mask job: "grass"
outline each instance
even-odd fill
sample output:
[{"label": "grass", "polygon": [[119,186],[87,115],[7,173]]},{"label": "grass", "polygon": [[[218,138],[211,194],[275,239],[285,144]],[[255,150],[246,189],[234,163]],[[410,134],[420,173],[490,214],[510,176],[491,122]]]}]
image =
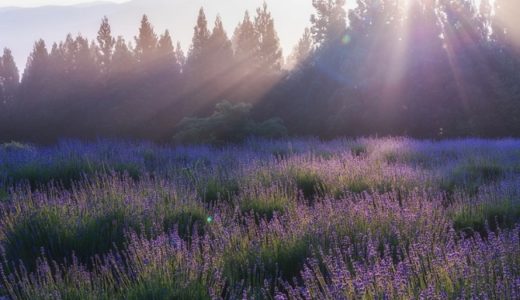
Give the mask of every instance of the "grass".
[{"label": "grass", "polygon": [[103,164],[82,159],[61,159],[63,160],[53,161],[49,163],[44,163],[37,161],[30,162],[18,167],[15,167],[8,171],[7,177],[13,182],[27,182],[34,189],[44,186],[52,182],[56,184],[60,184],[67,188],[71,187],[73,183],[78,182],[84,178],[91,177],[96,174],[100,174],[114,172],[121,175],[125,174],[137,181],[141,176],[141,171],[138,165],[128,162],[123,164],[122,162],[109,164]]},{"label": "grass", "polygon": [[202,300],[207,299],[211,299],[208,289],[202,282],[196,282],[198,281],[184,283],[178,279],[161,276],[161,274],[156,274],[144,280],[142,280],[130,286],[120,299],[131,300],[151,299],[154,300],[167,300],[198,299]]},{"label": "grass", "polygon": [[4,189],[0,187],[0,202],[3,202],[8,201],[9,197],[9,193]]},{"label": "grass", "polygon": [[500,201],[486,202],[468,205],[464,205],[452,214],[453,223],[456,230],[468,232],[477,232],[483,235],[486,231],[488,225],[491,230],[495,230],[498,228],[505,229],[514,227],[520,220],[520,203],[517,202],[510,199],[504,199]]},{"label": "grass", "polygon": [[292,171],[292,175],[295,181],[298,190],[302,192],[303,196],[307,199],[312,200],[313,197],[324,191],[325,187],[326,189],[325,183],[317,172],[310,170],[303,169],[295,169]]},{"label": "grass", "polygon": [[368,152],[366,145],[360,144],[355,144],[350,147],[350,150],[353,156],[358,157],[365,156]]},{"label": "grass", "polygon": [[200,236],[204,235],[206,227],[208,224],[209,215],[204,208],[195,204],[189,205],[182,205],[179,207],[163,207],[161,210],[164,215],[163,222],[163,227],[165,232],[169,232],[173,229],[176,228],[180,237],[186,239],[190,239],[195,232]]},{"label": "grass", "polygon": [[463,189],[473,195],[477,193],[480,186],[498,181],[503,178],[506,172],[505,168],[503,166],[492,160],[486,159],[470,159],[459,164],[442,179],[440,185],[441,189],[449,193],[452,193],[459,189]]},{"label": "grass", "polygon": [[20,259],[31,269],[35,268],[37,258],[41,256],[43,251],[45,256],[53,260],[62,261],[65,257],[70,259],[73,254],[83,263],[89,263],[90,259],[95,255],[107,253],[115,246],[122,247],[126,241],[125,234],[126,230],[139,230],[139,223],[122,208],[107,210],[94,215],[82,216],[70,211],[64,207],[44,207],[14,219],[5,230],[6,240],[5,246],[7,257]]},{"label": "grass", "polygon": [[231,251],[224,255],[223,272],[224,276],[229,280],[232,286],[244,280],[252,287],[259,288],[263,286],[265,280],[273,280],[279,277],[288,280],[298,278],[306,259],[311,255],[313,244],[308,236],[293,236],[289,238],[274,235],[272,236],[266,236],[260,245],[253,245],[252,241],[245,239],[238,240]]},{"label": "grass", "polygon": [[278,194],[261,194],[259,195],[255,195],[245,196],[241,201],[239,205],[240,209],[243,214],[252,213],[259,219],[271,220],[275,213],[282,214],[289,208],[291,204],[289,199],[286,195]]},{"label": "grass", "polygon": [[229,201],[231,200],[233,196],[237,194],[239,190],[239,186],[237,180],[220,180],[212,178],[202,185],[199,185],[198,189],[198,193],[204,202],[210,203],[218,201],[218,200]]}]

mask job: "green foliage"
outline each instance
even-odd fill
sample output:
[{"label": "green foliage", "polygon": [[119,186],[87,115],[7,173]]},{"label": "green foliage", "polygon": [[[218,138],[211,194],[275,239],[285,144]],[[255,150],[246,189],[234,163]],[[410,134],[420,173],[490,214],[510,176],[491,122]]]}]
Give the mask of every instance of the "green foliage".
[{"label": "green foliage", "polygon": [[158,274],[144,280],[142,280],[130,286],[121,299],[130,300],[152,299],[155,300],[172,300],[195,299],[211,299],[207,288],[202,282],[195,281],[184,283],[181,280],[173,278],[171,282],[168,277]]},{"label": "green foliage", "polygon": [[311,254],[312,241],[307,236],[299,237],[282,237],[274,235],[275,236],[266,236],[261,244],[253,246],[250,241],[244,239],[236,241],[236,247],[232,250],[232,254],[224,256],[223,269],[224,276],[232,283],[237,283],[244,280],[253,287],[262,287],[265,279],[274,279],[279,276],[286,280],[291,280],[299,275],[305,261]]},{"label": "green foliage", "polygon": [[220,180],[213,178],[208,180],[205,184],[198,186],[198,193],[202,200],[206,202],[214,202],[218,200],[230,200],[232,196],[236,194],[239,190],[239,183],[235,180]]},{"label": "green foliage", "polygon": [[506,172],[505,168],[496,162],[486,159],[471,159],[458,165],[449,173],[447,177],[443,178],[440,185],[442,190],[452,193],[458,189],[463,189],[473,194],[477,193],[480,186],[484,184],[495,182],[502,178]]},{"label": "green foliage", "polygon": [[352,145],[350,149],[352,154],[355,156],[361,156],[366,155],[368,151],[366,146],[362,144],[358,143],[353,145]]},{"label": "green foliage", "polygon": [[0,202],[3,202],[8,200],[9,198],[9,193],[4,189],[0,187]]},{"label": "green foliage", "polygon": [[25,263],[29,268],[35,268],[36,258],[40,256],[43,248],[46,254],[54,258],[60,259],[72,253],[67,253],[71,248],[71,241],[74,234],[70,218],[62,215],[62,213],[54,208],[41,209],[13,221],[12,228],[5,228],[6,241],[5,248],[7,257],[11,259],[19,259]]},{"label": "green foliage", "polygon": [[57,161],[53,161],[49,163],[44,163],[37,161],[30,162],[19,167],[14,167],[8,170],[8,178],[14,182],[20,182],[27,181],[33,189],[53,182],[61,184],[68,188],[75,182],[79,181],[85,176],[91,176],[95,174],[99,174],[113,172],[120,174],[126,174],[136,181],[141,175],[141,170],[139,166],[130,162],[124,163],[114,163],[110,165],[103,165],[105,164],[91,162],[85,159],[78,159],[73,158],[69,159],[64,159]]},{"label": "green foliage", "polygon": [[286,211],[290,206],[290,202],[287,196],[275,193],[270,195],[266,194],[262,194],[246,196],[241,200],[240,205],[240,210],[244,213],[248,213],[253,212],[256,216],[270,220],[273,218],[274,213],[282,213]]},{"label": "green foliage", "polygon": [[276,138],[285,136],[287,132],[280,119],[271,119],[261,123],[257,123],[251,119],[250,114],[251,106],[246,104],[232,104],[228,102],[223,102],[216,105],[216,109],[212,116],[205,118],[189,118],[184,120],[179,124],[177,133],[174,137],[175,142],[183,143],[221,144],[227,142],[240,142],[251,136],[269,138]]},{"label": "green foliage", "polygon": [[293,172],[294,179],[296,183],[297,187],[303,194],[305,198],[309,199],[313,197],[326,188],[325,184],[321,177],[315,171],[302,169],[294,169]]},{"label": "green foliage", "polygon": [[520,221],[520,203],[517,202],[510,199],[506,199],[496,202],[487,202],[476,204],[466,205],[456,211],[452,216],[455,230],[470,231],[474,231],[483,234],[486,232],[486,225],[488,225],[490,229],[495,230],[499,228],[503,229],[507,228],[511,228]]},{"label": "green foliage", "polygon": [[208,221],[208,215],[204,208],[195,204],[183,205],[179,207],[163,208],[164,217],[163,224],[164,231],[168,232],[177,226],[179,236],[185,239],[189,239],[196,232],[200,236],[204,234]]},{"label": "green foliage", "polygon": [[9,228],[5,228],[6,242],[6,253],[9,258],[21,259],[30,268],[34,267],[36,260],[44,250],[45,256],[57,261],[68,258],[74,253],[81,262],[88,263],[92,256],[109,252],[114,246],[121,247],[125,241],[125,231],[132,229],[138,231],[139,225],[122,207],[104,211],[99,214],[86,216],[73,215],[64,208],[50,207],[37,209],[33,212],[19,217],[12,221]]}]

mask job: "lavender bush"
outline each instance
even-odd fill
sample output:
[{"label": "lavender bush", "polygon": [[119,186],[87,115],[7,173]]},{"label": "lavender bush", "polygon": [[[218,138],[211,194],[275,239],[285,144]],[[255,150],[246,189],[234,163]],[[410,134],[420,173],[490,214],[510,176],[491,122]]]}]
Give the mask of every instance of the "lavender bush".
[{"label": "lavender bush", "polygon": [[11,299],[475,299],[519,299],[520,292],[520,140],[460,140],[436,142],[389,138],[328,141],[308,140],[269,141],[251,140],[242,145],[217,148],[203,146],[174,148],[135,142],[100,141],[96,143],[66,142],[48,148],[17,144],[0,146],[0,197],[1,295]]}]

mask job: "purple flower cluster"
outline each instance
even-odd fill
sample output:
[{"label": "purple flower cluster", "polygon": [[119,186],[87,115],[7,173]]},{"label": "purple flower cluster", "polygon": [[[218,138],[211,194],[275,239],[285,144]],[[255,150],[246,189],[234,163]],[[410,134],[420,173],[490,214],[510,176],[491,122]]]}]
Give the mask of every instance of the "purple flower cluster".
[{"label": "purple flower cluster", "polygon": [[252,140],[243,145],[218,149],[207,147],[168,148],[145,143],[102,141],[95,143],[65,142],[50,148],[27,147],[0,148],[0,244],[2,251],[0,295],[15,299],[365,299],[519,299],[520,292],[520,140],[493,141],[475,140],[432,142],[396,138],[323,141],[311,140],[267,141]]}]

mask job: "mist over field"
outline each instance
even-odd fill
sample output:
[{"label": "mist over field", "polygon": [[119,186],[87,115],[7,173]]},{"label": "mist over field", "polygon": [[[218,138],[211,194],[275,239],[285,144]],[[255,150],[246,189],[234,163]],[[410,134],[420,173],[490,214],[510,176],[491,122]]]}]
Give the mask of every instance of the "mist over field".
[{"label": "mist over field", "polygon": [[370,0],[198,1],[134,0],[119,4],[100,2],[30,8],[0,8],[0,98],[0,299],[10,299],[97,299],[291,299],[520,299],[520,18],[520,2],[513,0]]}]

